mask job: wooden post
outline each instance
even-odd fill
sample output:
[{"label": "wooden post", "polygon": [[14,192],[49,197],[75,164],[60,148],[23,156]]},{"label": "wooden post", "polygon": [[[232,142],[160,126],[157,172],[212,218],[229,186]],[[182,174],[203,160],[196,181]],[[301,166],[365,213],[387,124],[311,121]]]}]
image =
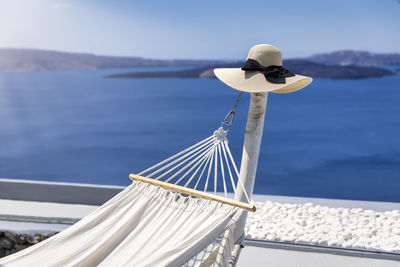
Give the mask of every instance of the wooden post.
[{"label": "wooden post", "polygon": [[[248,202],[244,191],[245,190],[250,200],[252,195],[255,179],[258,161],[261,142],[263,132],[264,122],[268,93],[251,93],[248,115],[245,134],[240,171],[240,178],[244,188],[238,183],[235,196],[235,200],[243,202]],[[234,238],[235,242],[240,242],[243,237],[247,216],[247,211],[244,211],[242,216],[234,228]]]}]

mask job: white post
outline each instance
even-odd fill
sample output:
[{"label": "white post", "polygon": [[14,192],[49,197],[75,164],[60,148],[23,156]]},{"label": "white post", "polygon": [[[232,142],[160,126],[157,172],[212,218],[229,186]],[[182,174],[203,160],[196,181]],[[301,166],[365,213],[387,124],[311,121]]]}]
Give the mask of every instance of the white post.
[{"label": "white post", "polygon": [[[240,171],[240,177],[243,187],[238,183],[235,196],[235,199],[244,202],[248,202],[244,191],[244,189],[251,200],[255,179],[258,161],[261,141],[263,132],[264,122],[268,93],[251,93],[248,115],[245,134]],[[235,242],[239,241],[243,235],[247,217],[247,211],[245,211],[239,221],[234,230],[234,238]]]}]

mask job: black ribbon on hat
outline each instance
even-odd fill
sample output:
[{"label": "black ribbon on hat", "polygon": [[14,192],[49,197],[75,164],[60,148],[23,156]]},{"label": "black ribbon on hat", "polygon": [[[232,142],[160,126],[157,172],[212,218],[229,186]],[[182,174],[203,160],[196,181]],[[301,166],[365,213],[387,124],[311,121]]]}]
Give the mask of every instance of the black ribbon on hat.
[{"label": "black ribbon on hat", "polygon": [[293,73],[286,69],[281,66],[272,65],[267,67],[263,66],[258,62],[255,60],[251,59],[247,59],[246,63],[244,65],[241,69],[245,71],[262,71],[264,75],[267,80],[268,81],[272,83],[282,84],[286,83],[286,82],[285,78],[295,76]]}]

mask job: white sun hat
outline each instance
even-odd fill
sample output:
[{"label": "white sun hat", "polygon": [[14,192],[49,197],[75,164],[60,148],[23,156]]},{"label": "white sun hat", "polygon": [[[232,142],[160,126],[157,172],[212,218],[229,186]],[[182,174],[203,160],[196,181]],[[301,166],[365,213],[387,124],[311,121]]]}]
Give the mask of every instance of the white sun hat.
[{"label": "white sun hat", "polygon": [[227,85],[237,90],[252,93],[263,92],[286,93],[293,92],[301,89],[312,82],[312,78],[300,75],[295,75],[288,70],[282,67],[282,55],[279,49],[272,45],[264,44],[260,44],[252,47],[249,52],[245,65],[241,68],[218,68],[214,69],[214,73],[218,79]]}]

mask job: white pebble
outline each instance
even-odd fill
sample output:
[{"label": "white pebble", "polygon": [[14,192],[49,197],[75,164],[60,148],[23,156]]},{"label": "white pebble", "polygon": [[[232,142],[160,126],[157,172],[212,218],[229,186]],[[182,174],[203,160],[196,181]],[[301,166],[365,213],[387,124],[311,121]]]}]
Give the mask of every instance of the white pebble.
[{"label": "white pebble", "polygon": [[369,209],[365,210],[358,208],[349,209],[347,208],[333,208],[316,205],[311,203],[299,204],[285,204],[267,201],[263,203],[256,202],[257,212],[249,214],[246,226],[246,237],[254,239],[263,239],[273,241],[280,241],[322,245],[324,246],[345,247],[393,252],[400,252],[400,211],[396,210],[381,212],[377,212]]}]

